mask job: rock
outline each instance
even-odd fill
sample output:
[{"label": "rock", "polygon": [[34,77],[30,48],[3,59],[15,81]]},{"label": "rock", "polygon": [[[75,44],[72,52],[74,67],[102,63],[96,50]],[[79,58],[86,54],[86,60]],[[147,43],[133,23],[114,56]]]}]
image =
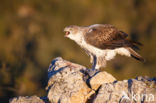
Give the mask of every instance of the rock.
[{"label": "rock", "polygon": [[53,60],[51,65],[50,66],[48,72],[49,70],[49,76],[48,87],[47,87],[49,91],[48,92],[48,97],[50,102],[53,103],[85,103],[90,96],[95,92],[90,88],[88,86],[84,80],[84,78],[83,78],[86,74],[83,72],[86,71],[86,68],[80,65],[72,63],[68,61],[64,60],[61,58],[57,58]]},{"label": "rock", "polygon": [[106,83],[110,83],[116,80],[112,75],[104,71],[102,72],[100,72],[96,74],[96,75],[91,78],[89,82],[92,89],[96,90],[102,85],[100,84]]},{"label": "rock", "polygon": [[12,99],[10,99],[9,103],[46,103],[38,97],[36,96],[32,96],[28,97],[30,96],[24,96],[26,97],[18,96],[20,97],[16,97]]},{"label": "rock", "polygon": [[36,96],[26,97],[17,97],[10,100],[10,103],[150,103],[156,103],[156,78],[141,77],[141,76],[134,79],[125,80],[121,81],[117,81],[112,75],[104,71],[102,72],[94,70],[88,69],[86,67],[61,59],[63,58],[57,57],[59,58],[54,59],[51,63],[48,70],[48,84],[46,88],[48,94],[47,94],[46,98],[40,98]]},{"label": "rock", "polygon": [[113,83],[106,83],[102,84],[93,102],[94,103],[146,103],[144,102],[149,103],[155,103],[156,101],[155,99],[156,95],[156,81],[152,80],[153,79],[149,80],[142,77],[138,77],[141,79],[132,79],[121,81],[117,81]]}]

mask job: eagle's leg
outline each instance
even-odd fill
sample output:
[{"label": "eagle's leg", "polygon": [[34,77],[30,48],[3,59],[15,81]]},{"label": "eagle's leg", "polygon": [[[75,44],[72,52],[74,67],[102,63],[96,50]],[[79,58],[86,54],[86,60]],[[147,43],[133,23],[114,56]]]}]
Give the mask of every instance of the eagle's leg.
[{"label": "eagle's leg", "polygon": [[103,64],[101,63],[103,62],[102,59],[104,58],[101,57],[93,56],[93,64],[92,69],[99,70],[100,68]]},{"label": "eagle's leg", "polygon": [[93,71],[95,68],[96,70],[97,58],[94,54],[92,57],[93,61],[92,59],[92,67]]},{"label": "eagle's leg", "polygon": [[90,77],[92,77],[98,73],[99,72],[100,64],[98,64],[99,62],[98,63],[99,59],[98,61],[99,58],[96,56],[92,54],[90,54],[90,60],[92,64],[92,69],[89,69],[87,72]]},{"label": "eagle's leg", "polygon": [[92,67],[92,69],[89,69],[88,73],[90,77],[94,76],[95,74],[99,72],[99,68],[97,68],[97,57],[95,55],[91,55]]},{"label": "eagle's leg", "polygon": [[106,66],[106,62],[105,57],[101,56],[102,57],[95,57],[95,58],[94,62],[95,60],[94,65],[95,70],[99,70],[101,66],[102,67],[105,67]]}]

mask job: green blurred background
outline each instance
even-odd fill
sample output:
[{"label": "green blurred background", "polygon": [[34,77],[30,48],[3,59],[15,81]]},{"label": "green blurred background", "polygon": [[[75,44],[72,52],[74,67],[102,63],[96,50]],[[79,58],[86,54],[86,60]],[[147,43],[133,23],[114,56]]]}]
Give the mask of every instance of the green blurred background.
[{"label": "green blurred background", "polygon": [[142,42],[144,45],[139,52],[146,59],[147,63],[143,64],[131,58],[119,56],[115,59],[108,63],[107,67],[103,69],[112,74],[119,80],[130,78],[134,78],[141,75],[143,76],[148,75],[146,76],[152,77],[156,76],[156,0],[0,0],[0,102],[4,103],[7,102],[9,98],[20,95],[35,95],[42,96],[46,95],[45,88],[47,81],[47,70],[50,63],[53,58],[60,56],[67,60],[87,66],[88,68],[92,65],[89,62],[89,58],[81,48],[77,44],[70,40],[64,37],[63,30],[65,26],[74,25],[81,25],[85,26],[98,23],[103,24],[111,24],[124,31],[129,34],[129,38]]}]

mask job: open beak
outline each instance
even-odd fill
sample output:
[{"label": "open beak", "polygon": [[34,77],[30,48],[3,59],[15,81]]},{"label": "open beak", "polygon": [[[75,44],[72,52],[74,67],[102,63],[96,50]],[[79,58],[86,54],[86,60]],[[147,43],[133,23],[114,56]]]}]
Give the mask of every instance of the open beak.
[{"label": "open beak", "polygon": [[67,36],[71,33],[69,31],[65,31],[65,37],[69,37]]}]

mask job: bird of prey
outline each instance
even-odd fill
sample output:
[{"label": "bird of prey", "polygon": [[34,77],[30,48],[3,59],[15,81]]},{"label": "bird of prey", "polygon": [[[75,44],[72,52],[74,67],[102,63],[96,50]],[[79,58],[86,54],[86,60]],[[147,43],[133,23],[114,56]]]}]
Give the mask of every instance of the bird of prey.
[{"label": "bird of prey", "polygon": [[118,29],[112,25],[108,24],[92,24],[94,25],[86,26],[78,26],[74,25],[68,26],[64,28],[65,33],[65,37],[69,38],[74,41],[83,48],[90,57],[90,60],[93,65],[92,64],[92,69],[98,69],[101,67],[105,67],[106,65],[106,61],[108,61],[112,59],[116,56],[116,54],[124,55],[130,57],[132,57],[142,62],[144,62],[144,60],[135,50],[136,47],[137,49],[140,44],[141,46],[141,43],[132,41],[127,39],[128,34]]}]

